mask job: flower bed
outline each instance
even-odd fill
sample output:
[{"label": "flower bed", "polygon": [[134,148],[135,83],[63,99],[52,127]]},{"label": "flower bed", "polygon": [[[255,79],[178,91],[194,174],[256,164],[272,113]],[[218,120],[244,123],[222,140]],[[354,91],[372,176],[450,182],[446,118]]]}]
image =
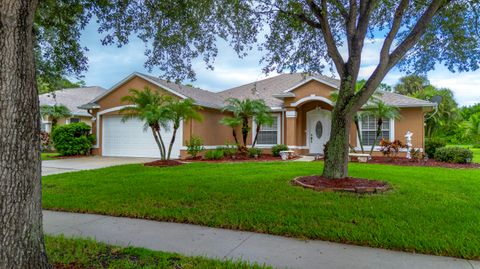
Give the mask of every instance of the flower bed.
[{"label": "flower bed", "polygon": [[387,164],[391,165],[410,166],[438,167],[455,168],[480,168],[480,164],[476,163],[468,163],[464,164],[454,163],[443,162],[437,161],[433,159],[421,160],[414,160],[403,157],[389,158],[391,157],[382,157],[374,156],[367,162],[371,164]]}]

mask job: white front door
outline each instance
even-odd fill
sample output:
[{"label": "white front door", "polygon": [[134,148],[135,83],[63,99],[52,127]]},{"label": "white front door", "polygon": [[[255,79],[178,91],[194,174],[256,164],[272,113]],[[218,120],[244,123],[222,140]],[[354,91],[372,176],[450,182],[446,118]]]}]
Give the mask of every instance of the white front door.
[{"label": "white front door", "polygon": [[307,145],[311,154],[324,154],[324,145],[327,143],[330,136],[331,120],[331,112],[326,110],[320,109],[315,109],[307,113]]}]

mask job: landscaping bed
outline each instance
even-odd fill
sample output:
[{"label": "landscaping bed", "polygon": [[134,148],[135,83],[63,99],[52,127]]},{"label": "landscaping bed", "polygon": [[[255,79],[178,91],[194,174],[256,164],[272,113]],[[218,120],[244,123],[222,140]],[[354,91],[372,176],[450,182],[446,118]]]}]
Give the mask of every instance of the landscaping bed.
[{"label": "landscaping bed", "polygon": [[157,160],[155,161],[149,162],[144,164],[144,166],[165,167],[172,166],[177,166],[185,164],[185,163],[175,160]]},{"label": "landscaping bed", "polygon": [[437,161],[433,159],[423,160],[414,160],[408,159],[404,157],[399,157],[393,158],[387,157],[373,156],[367,163],[374,164],[387,164],[391,165],[412,166],[420,166],[433,167],[456,168],[480,168],[480,163],[464,163],[466,164],[458,163],[453,163],[443,162]]},{"label": "landscaping bed", "polygon": [[[239,154],[231,157],[225,157],[217,160],[211,159],[206,159],[201,157],[191,158],[186,158],[185,160],[189,162],[210,162],[214,163],[231,162],[252,162],[259,161],[257,162],[274,161],[282,161],[281,157],[276,157],[270,154],[263,154],[255,158],[254,157],[250,157],[243,155]],[[295,156],[289,159],[290,160],[294,160],[300,158],[299,156]]]},{"label": "landscaping bed", "polygon": [[253,268],[271,268],[243,262],[223,261],[198,257],[187,257],[179,254],[149,250],[141,248],[129,247],[120,247],[108,245],[85,239],[69,239],[62,237],[56,237],[46,236],[45,241],[48,258],[54,269],[81,269],[104,268],[119,269],[132,268],[159,268],[170,269],[193,268],[205,269],[216,268],[242,268],[246,269]]},{"label": "landscaping bed", "polygon": [[293,187],[290,182],[295,177],[322,173],[323,162],[245,162],[236,164],[195,162],[188,165],[166,169],[153,169],[136,164],[47,176],[42,178],[43,194],[43,209],[100,214],[193,224],[303,238],[315,239],[413,252],[476,259],[480,259],[480,209],[480,169],[449,169],[437,167],[426,167],[379,165],[352,163],[348,166],[350,177],[382,181],[386,179],[393,189],[382,195],[359,195],[342,192],[317,192],[298,187]]},{"label": "landscaping bed", "polygon": [[356,178],[330,179],[316,175],[311,176],[306,176],[298,177],[292,180],[292,184],[301,186],[307,188],[313,189],[317,191],[325,191],[329,192],[336,191],[340,191],[360,193],[374,193],[387,191],[390,187],[386,182],[382,181]]}]

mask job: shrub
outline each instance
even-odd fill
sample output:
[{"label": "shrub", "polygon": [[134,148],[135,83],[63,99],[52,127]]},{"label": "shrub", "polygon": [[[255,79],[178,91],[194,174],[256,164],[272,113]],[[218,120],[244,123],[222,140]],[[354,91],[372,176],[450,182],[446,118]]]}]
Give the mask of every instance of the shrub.
[{"label": "shrub", "polygon": [[224,155],[228,157],[232,157],[236,155],[238,152],[238,145],[236,144],[232,144],[226,143],[224,147],[222,148],[220,148],[224,151]]},{"label": "shrub", "polygon": [[272,155],[276,157],[279,157],[280,155],[280,151],[284,151],[288,150],[288,147],[286,145],[280,144],[278,145],[276,145],[272,147],[271,152],[272,150]]},{"label": "shrub", "polygon": [[438,161],[454,163],[467,163],[471,162],[473,157],[473,153],[471,150],[459,147],[444,147],[436,150],[435,155],[435,159]]},{"label": "shrub", "polygon": [[429,138],[431,139],[427,139],[425,143],[425,152],[428,158],[434,158],[436,150],[439,148],[442,148],[446,146],[446,142],[444,139],[436,138]]},{"label": "shrub", "polygon": [[379,144],[381,147],[380,151],[382,152],[384,156],[386,156],[390,158],[395,158],[397,155],[400,149],[405,147],[405,145],[399,140],[395,140],[391,142],[388,140],[381,139],[380,144]]},{"label": "shrub", "polygon": [[92,145],[94,141],[94,137],[90,133],[90,128],[86,123],[81,122],[79,123],[73,123],[56,127],[52,132],[51,136],[55,149],[62,155],[85,155],[89,154]]},{"label": "shrub", "polygon": [[205,159],[212,160],[218,160],[223,158],[224,156],[224,151],[221,149],[214,149],[216,150],[211,150],[206,152],[205,155]]},{"label": "shrub", "polygon": [[479,144],[475,144],[471,147],[476,149],[480,148],[480,142]]},{"label": "shrub", "polygon": [[249,148],[248,151],[248,157],[252,158],[260,156],[262,152],[262,150],[258,148]]},{"label": "shrub", "polygon": [[187,153],[192,157],[194,158],[197,157],[198,154],[204,150],[202,138],[196,136],[192,136],[188,142],[186,142],[187,149]]}]

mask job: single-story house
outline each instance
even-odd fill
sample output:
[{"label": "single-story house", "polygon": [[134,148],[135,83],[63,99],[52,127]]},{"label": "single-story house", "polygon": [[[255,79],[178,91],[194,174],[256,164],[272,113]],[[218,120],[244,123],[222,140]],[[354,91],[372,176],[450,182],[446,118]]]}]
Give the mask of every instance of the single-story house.
[{"label": "single-story house", "polygon": [[[89,125],[92,124],[91,120],[92,116],[85,110],[78,107],[86,103],[107,91],[104,87],[92,86],[91,87],[69,88],[59,90],[39,95],[40,106],[45,105],[53,106],[56,105],[64,105],[70,110],[71,116],[67,118],[61,118],[57,120],[57,124],[60,125],[76,122],[84,122]],[[52,119],[47,116],[41,118],[41,127],[42,131],[51,132],[52,123]]]},{"label": "single-story house", "polygon": [[[173,157],[186,156],[186,143],[192,135],[202,137],[206,149],[212,149],[234,141],[231,129],[218,122],[229,113],[220,112],[227,98],[232,97],[242,99],[264,99],[275,119],[272,126],[262,126],[256,146],[268,152],[273,145],[284,144],[299,154],[322,154],[330,135],[331,112],[334,104],[331,100],[331,93],[339,87],[339,80],[320,75],[290,74],[283,74],[226,90],[216,93],[184,85],[180,85],[145,74],[133,73],[96,98],[80,107],[89,111],[94,118],[92,129],[97,138],[93,153],[106,156],[125,156],[158,157],[159,153],[151,132],[143,128],[144,123],[134,119],[123,123],[119,111],[128,104],[120,102],[122,97],[129,94],[128,90],[133,88],[142,89],[146,86],[177,98],[191,98],[203,108],[200,112],[203,116],[203,122],[189,121],[183,122],[172,152]],[[399,139],[405,142],[405,134],[409,131],[413,133],[412,141],[415,148],[424,148],[424,115],[435,107],[434,103],[389,92],[383,92],[378,98],[390,105],[400,107],[401,119],[386,119],[382,127],[384,137],[391,140]],[[366,150],[372,146],[376,130],[376,119],[361,115],[360,128]],[[352,126],[350,136],[350,145],[358,148],[356,128]],[[163,131],[168,140],[171,135],[169,131]],[[250,144],[254,137],[253,132],[248,140]]]}]

